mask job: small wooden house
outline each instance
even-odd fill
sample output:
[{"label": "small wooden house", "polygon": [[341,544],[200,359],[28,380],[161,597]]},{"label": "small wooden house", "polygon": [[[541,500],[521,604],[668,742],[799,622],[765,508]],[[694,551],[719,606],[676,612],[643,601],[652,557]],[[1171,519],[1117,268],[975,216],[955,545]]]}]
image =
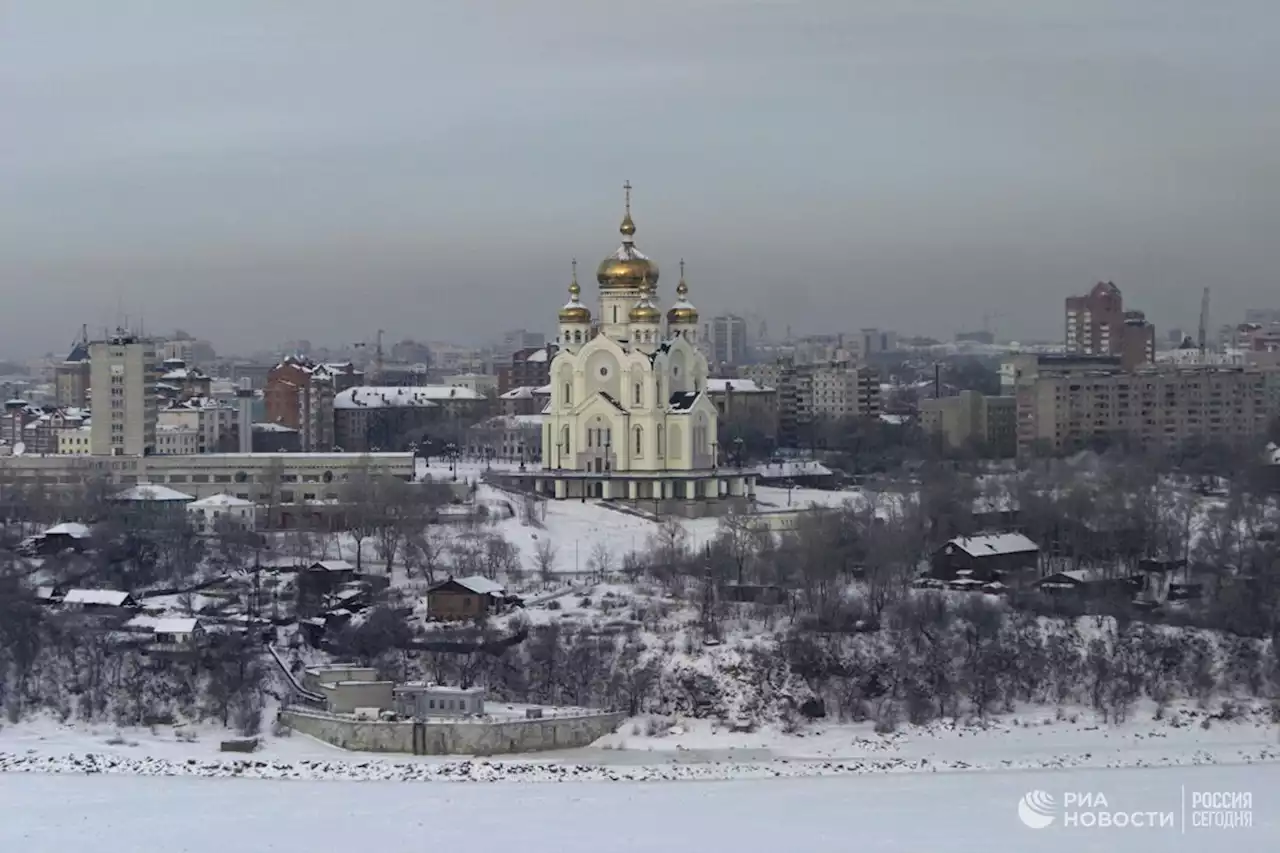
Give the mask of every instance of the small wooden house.
[{"label": "small wooden house", "polygon": [[449,578],[428,588],[426,595],[428,614],[431,618],[449,621],[481,618],[495,611],[502,605],[506,598],[504,588],[494,581],[478,576],[473,576],[459,579]]},{"label": "small wooden house", "polygon": [[949,582],[963,580],[976,582],[980,585],[994,581],[1008,581],[1035,568],[1039,557],[1039,547],[1022,533],[1002,533],[953,538],[932,554],[931,576]]}]

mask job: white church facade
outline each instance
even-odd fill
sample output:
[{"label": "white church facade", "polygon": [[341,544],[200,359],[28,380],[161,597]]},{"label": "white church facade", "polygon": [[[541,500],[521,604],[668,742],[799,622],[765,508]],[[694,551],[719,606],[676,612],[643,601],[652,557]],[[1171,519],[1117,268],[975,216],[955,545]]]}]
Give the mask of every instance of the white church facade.
[{"label": "white church facade", "polygon": [[569,301],[559,310],[557,342],[560,348],[550,366],[551,398],[543,413],[541,470],[526,475],[535,491],[549,497],[667,503],[753,498],[756,472],[722,464],[726,449],[717,446],[717,409],[707,394],[708,362],[698,346],[698,312],[689,300],[682,261],[676,299],[664,316],[655,303],[659,266],[636,248],[628,185],[621,246],[597,267],[599,298],[596,316],[582,303],[575,262]]}]

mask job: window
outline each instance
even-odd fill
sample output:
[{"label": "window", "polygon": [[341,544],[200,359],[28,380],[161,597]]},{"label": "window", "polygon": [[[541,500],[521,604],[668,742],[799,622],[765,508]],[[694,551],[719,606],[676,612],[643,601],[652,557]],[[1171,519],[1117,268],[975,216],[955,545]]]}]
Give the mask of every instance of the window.
[{"label": "window", "polygon": [[643,453],[643,432],[641,426],[636,426],[634,430],[634,455],[638,458],[642,457]]},{"label": "window", "polygon": [[571,389],[571,384],[566,382],[563,386],[563,401],[565,405],[571,404],[572,400]]},{"label": "window", "polygon": [[642,387],[640,383],[635,383],[634,387],[633,402],[636,405],[640,405],[642,401]]},{"label": "window", "polygon": [[665,451],[664,442],[664,426],[660,424],[656,427],[657,447],[657,453],[658,457],[662,457]]},{"label": "window", "polygon": [[612,322],[616,324],[618,322],[617,311],[618,310],[615,305],[612,310]]}]

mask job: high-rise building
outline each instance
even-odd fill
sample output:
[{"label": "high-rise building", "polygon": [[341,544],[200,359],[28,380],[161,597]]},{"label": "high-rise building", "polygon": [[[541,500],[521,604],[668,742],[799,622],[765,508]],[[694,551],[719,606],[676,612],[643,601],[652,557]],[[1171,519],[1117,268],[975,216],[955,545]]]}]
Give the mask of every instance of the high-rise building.
[{"label": "high-rise building", "polygon": [[155,452],[158,402],[156,387],[159,375],[159,355],[156,342],[122,329],[118,329],[106,339],[89,343],[91,428],[90,445],[92,455],[149,455]]},{"label": "high-rise building", "polygon": [[55,367],[55,401],[57,406],[64,407],[87,408],[89,403],[90,369],[88,342],[78,341],[63,362]]},{"label": "high-rise building", "polygon": [[880,386],[877,372],[870,366],[844,362],[798,364],[788,359],[781,359],[777,363],[746,366],[739,371],[742,377],[751,380],[757,385],[776,389],[777,399],[779,444],[793,447],[805,444],[815,422],[850,417],[878,417],[881,411]]},{"label": "high-rise building", "polygon": [[712,364],[717,365],[733,365],[745,363],[747,359],[747,324],[744,318],[734,315],[721,315],[713,318],[709,325],[709,345]]},{"label": "high-rise building", "polygon": [[339,392],[363,384],[364,374],[349,362],[330,364],[317,363],[305,357],[291,356],[269,371],[264,393],[267,421],[299,430],[301,450],[308,452],[327,452],[335,446],[334,423],[334,398]]},{"label": "high-rise building", "polygon": [[1120,289],[1113,282],[1098,282],[1086,296],[1068,297],[1065,301],[1065,343],[1067,352],[1088,355],[1120,355],[1124,367],[1131,369],[1155,360],[1155,330],[1140,311],[1125,311]]}]

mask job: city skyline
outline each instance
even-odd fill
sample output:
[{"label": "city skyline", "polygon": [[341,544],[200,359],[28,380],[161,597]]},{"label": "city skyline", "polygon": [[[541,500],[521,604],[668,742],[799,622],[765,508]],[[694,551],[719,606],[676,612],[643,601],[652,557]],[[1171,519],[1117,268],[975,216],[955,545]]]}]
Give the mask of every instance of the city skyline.
[{"label": "city skyline", "polygon": [[[998,326],[1028,337],[1059,339],[1061,295],[1112,280],[1160,328],[1193,326],[1202,287],[1214,287],[1214,315],[1227,320],[1271,302],[1269,235],[1280,221],[1275,195],[1258,191],[1280,174],[1271,148],[1278,95],[1255,84],[1271,70],[1273,6],[1246,2],[1227,12],[1189,3],[1074,4],[1070,10],[1031,9],[994,1],[895,8],[875,3],[658,3],[607,9],[585,2],[441,9],[388,0],[363,6],[258,2],[180,9],[140,4],[16,3],[7,12],[0,92],[16,131],[0,138],[0,277],[6,288],[5,356],[56,349],[81,326],[108,326],[123,312],[158,330],[182,326],[230,351],[293,338],[355,342],[384,327],[390,339],[487,339],[515,325],[550,331],[575,256],[589,269],[614,246],[624,179],[635,184],[636,243],[666,268],[657,301],[670,304],[680,257],[704,318],[728,312],[766,316],[776,337],[787,325],[827,332],[875,326],[945,337],[999,311]],[[584,302],[595,304],[596,284],[583,277]]]}]

